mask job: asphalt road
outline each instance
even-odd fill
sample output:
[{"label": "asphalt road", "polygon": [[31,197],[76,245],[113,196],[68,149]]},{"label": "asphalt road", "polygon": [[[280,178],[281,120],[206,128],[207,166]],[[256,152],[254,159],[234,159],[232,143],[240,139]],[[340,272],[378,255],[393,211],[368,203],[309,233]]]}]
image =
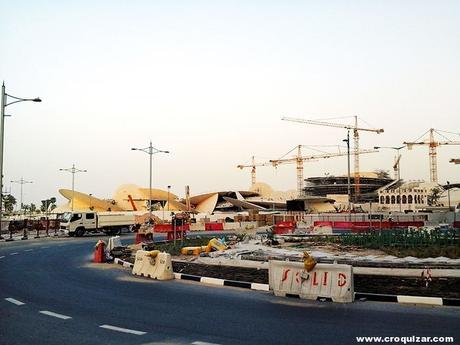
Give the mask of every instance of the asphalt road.
[{"label": "asphalt road", "polygon": [[[0,243],[0,344],[196,344],[357,344],[355,336],[452,336],[460,343],[460,308],[406,306],[392,303],[358,302],[348,305],[276,297],[269,293],[234,288],[205,286],[198,283],[182,281],[161,282],[132,276],[128,270],[117,265],[91,263],[92,252],[98,236],[77,239],[58,238]],[[133,235],[123,235],[123,242],[132,242]]]}]

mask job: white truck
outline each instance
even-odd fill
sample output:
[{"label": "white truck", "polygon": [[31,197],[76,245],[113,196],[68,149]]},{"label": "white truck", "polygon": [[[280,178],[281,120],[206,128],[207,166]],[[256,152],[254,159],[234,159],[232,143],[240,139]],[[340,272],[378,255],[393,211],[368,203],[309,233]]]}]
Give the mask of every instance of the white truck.
[{"label": "white truck", "polygon": [[131,230],[136,224],[136,215],[132,212],[79,212],[76,211],[72,212],[67,212],[63,214],[60,223],[60,230],[71,236],[81,237],[87,232],[103,232],[109,235],[117,235],[121,233],[123,229]]}]

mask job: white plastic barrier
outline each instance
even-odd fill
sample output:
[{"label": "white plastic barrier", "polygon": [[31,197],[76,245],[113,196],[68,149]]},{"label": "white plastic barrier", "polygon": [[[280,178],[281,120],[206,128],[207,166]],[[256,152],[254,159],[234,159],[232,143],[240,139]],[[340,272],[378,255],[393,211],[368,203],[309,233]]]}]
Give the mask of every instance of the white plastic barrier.
[{"label": "white plastic barrier", "polygon": [[299,262],[269,261],[269,286],[276,296],[284,296],[287,294],[298,295],[302,298],[315,300],[319,297],[331,298],[335,302],[346,303],[353,302],[354,297],[353,274],[353,269],[351,265],[335,264],[317,264],[311,272],[307,272],[304,268],[304,264]]},{"label": "white plastic barrier", "polygon": [[109,252],[115,248],[116,247],[121,247],[122,245],[121,241],[120,236],[114,236],[109,239],[108,244],[106,248],[107,251]]},{"label": "white plastic barrier", "polygon": [[204,225],[204,224],[197,223],[193,223],[188,227],[190,227],[190,231],[203,231],[205,226]]},{"label": "white plastic barrier", "polygon": [[317,234],[326,235],[331,234],[333,233],[332,228],[331,226],[317,226],[313,228],[312,232],[313,234]]},{"label": "white plastic barrier", "polygon": [[138,250],[136,253],[135,262],[133,267],[132,274],[151,278],[161,280],[169,280],[174,279],[174,276],[172,266],[171,255],[168,253],[159,253],[155,258],[151,257],[149,251]]}]

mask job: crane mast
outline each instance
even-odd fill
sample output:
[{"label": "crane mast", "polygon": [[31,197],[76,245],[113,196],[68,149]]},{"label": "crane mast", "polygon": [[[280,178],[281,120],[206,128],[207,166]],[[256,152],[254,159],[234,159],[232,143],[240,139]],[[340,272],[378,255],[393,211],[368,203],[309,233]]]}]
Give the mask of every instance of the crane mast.
[{"label": "crane mast", "polygon": [[237,169],[238,168],[242,170],[244,168],[251,168],[251,187],[255,185],[256,183],[256,167],[263,166],[269,166],[272,164],[267,162],[265,163],[255,163],[255,156],[252,156],[250,165],[245,165],[243,164],[237,165]]},{"label": "crane mast", "polygon": [[400,178],[400,164],[401,156],[400,154],[396,157],[395,158],[395,162],[393,166],[394,174],[394,178],[395,180],[399,180]]}]

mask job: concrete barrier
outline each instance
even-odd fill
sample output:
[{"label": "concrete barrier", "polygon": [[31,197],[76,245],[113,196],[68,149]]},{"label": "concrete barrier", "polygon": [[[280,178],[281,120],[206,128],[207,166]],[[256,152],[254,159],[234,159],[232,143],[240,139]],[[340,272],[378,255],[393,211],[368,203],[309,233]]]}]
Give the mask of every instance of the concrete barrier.
[{"label": "concrete barrier", "polygon": [[167,253],[158,253],[155,258],[151,256],[151,252],[147,251],[139,250],[136,253],[135,262],[133,267],[132,274],[151,278],[161,280],[170,280],[174,278],[172,267],[171,255]]},{"label": "concrete barrier", "polygon": [[269,286],[276,296],[297,295],[301,298],[315,300],[319,297],[330,298],[335,302],[346,303],[353,302],[354,297],[353,270],[352,266],[340,264],[317,264],[311,272],[307,272],[304,268],[304,263],[279,261],[269,261]]}]

